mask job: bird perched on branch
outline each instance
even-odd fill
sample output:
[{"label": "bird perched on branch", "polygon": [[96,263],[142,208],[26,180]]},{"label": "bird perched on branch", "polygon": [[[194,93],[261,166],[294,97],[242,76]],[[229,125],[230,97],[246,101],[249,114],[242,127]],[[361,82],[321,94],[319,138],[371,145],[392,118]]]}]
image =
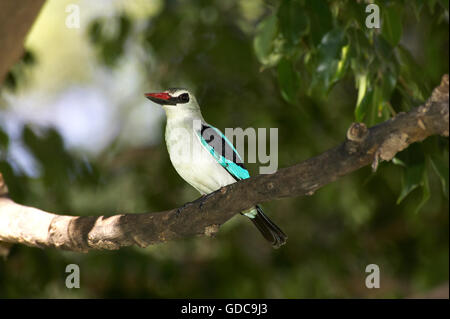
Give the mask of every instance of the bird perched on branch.
[{"label": "bird perched on branch", "polygon": [[[200,108],[194,95],[185,89],[169,89],[160,93],[146,93],[146,97],[155,103],[160,104],[166,113],[167,119],[165,134],[166,143],[172,164],[180,176],[203,195],[208,194],[222,187],[250,177],[249,173],[244,166],[240,156],[232,144],[221,131],[205,122],[202,116]],[[287,238],[283,231],[264,214],[258,205],[240,213],[246,216],[253,222],[264,237],[276,248],[284,244]]]}]

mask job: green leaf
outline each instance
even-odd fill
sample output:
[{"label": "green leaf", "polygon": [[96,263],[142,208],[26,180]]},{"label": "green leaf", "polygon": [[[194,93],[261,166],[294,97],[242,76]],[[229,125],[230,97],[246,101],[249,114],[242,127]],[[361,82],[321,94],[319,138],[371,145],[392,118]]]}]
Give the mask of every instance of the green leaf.
[{"label": "green leaf", "polygon": [[359,76],[358,76],[356,80],[358,91],[357,103],[357,107],[360,105],[363,99],[366,94],[367,88],[368,75],[367,74],[363,74]]},{"label": "green leaf", "polygon": [[36,59],[34,53],[29,50],[26,50],[23,55],[22,60],[25,63],[23,64],[32,65],[36,63]]},{"label": "green leaf", "polygon": [[342,47],[341,52],[341,58],[338,63],[337,68],[335,75],[332,80],[333,82],[337,81],[342,78],[345,74],[348,68],[349,64],[349,45],[347,45]]},{"label": "green leaf", "polygon": [[279,8],[277,14],[278,16],[280,29],[281,33],[286,40],[290,46],[294,46],[298,44],[302,36],[308,32],[309,21],[304,9],[299,0],[283,0]]},{"label": "green leaf", "polygon": [[402,180],[402,190],[397,201],[397,204],[401,203],[411,192],[420,187],[422,191],[422,197],[417,201],[417,205],[414,211],[417,213],[430,198],[430,189],[427,169],[429,156],[426,155],[426,146],[422,143],[414,143],[406,150],[398,155],[403,158],[404,166]]},{"label": "green leaf", "polygon": [[370,109],[371,104],[372,106],[373,92],[368,78],[368,74],[362,74],[356,77],[356,83],[358,90],[358,94],[356,107],[354,112],[355,116],[355,120],[358,122],[362,122]]},{"label": "green leaf", "polygon": [[387,73],[383,74],[382,80],[381,87],[382,100],[385,102],[389,101],[396,86],[397,82],[397,76],[394,74],[390,72],[385,72]]},{"label": "green leaf", "polygon": [[348,52],[349,48],[346,45],[347,41],[343,29],[335,29],[325,34],[318,48],[316,56],[312,59],[311,63],[313,63],[315,67],[312,76],[312,80],[311,87],[314,89],[319,89],[320,94],[326,93],[330,89],[332,85],[344,76],[348,66]]},{"label": "green leaf", "polygon": [[449,171],[448,152],[447,154],[447,158],[440,154],[434,154],[430,155],[430,162],[433,169],[438,176],[441,182],[442,188],[442,190],[444,194],[448,199],[449,195]]},{"label": "green leaf", "polygon": [[[44,178],[47,183],[54,185],[61,183],[69,178],[69,172],[73,171],[74,167],[74,163],[70,155],[66,150],[64,146],[64,141],[57,131],[53,128],[42,131],[38,134],[29,127],[25,126],[22,133],[22,139],[25,145],[32,154],[43,170]],[[58,158],[58,160],[54,162],[54,158]]]},{"label": "green leaf", "polygon": [[424,6],[424,1],[422,0],[412,0],[414,1],[410,1],[410,5],[411,5],[415,15],[416,20],[419,21],[420,21],[420,15],[422,10]]},{"label": "green leaf", "polygon": [[[102,62],[108,66],[115,66],[125,50],[125,43],[132,28],[132,22],[128,16],[123,14],[116,17],[95,19],[90,25],[88,31],[88,35],[91,42],[95,45]],[[105,26],[115,25],[115,28],[109,28]]]},{"label": "green leaf", "polygon": [[425,173],[425,163],[423,162],[421,163],[415,163],[417,164],[407,166],[404,170],[402,181],[402,190],[397,200],[397,204],[400,204],[406,197],[410,193],[417,188],[422,185],[424,173]]},{"label": "green leaf", "polygon": [[[431,92],[430,87],[426,84],[430,82],[426,75],[426,74],[415,60],[409,51],[402,46],[400,44],[397,48],[398,55],[400,68],[400,75],[403,80],[403,85],[407,90],[404,95],[405,98],[411,97],[419,103],[425,101],[425,97],[429,96]],[[410,105],[411,107],[414,105]]]},{"label": "green leaf", "polygon": [[389,102],[392,94],[395,88],[397,81],[397,77],[390,70],[386,70],[383,75],[378,77],[373,85],[373,89],[372,104],[370,107],[370,115],[369,122],[370,126],[386,121],[391,115]]},{"label": "green leaf", "polygon": [[429,199],[431,195],[429,183],[428,175],[426,171],[424,171],[424,172],[421,183],[422,191],[422,197],[419,203],[418,203],[414,212],[416,214],[420,211],[423,206]]},{"label": "green leaf", "polygon": [[305,2],[305,6],[310,22],[310,30],[313,30],[310,33],[313,43],[316,47],[320,43],[324,35],[332,29],[333,25],[332,23],[333,19],[330,9],[329,4],[324,0],[315,0],[313,1],[309,0]]},{"label": "green leaf", "polygon": [[402,34],[402,16],[403,12],[399,5],[390,5],[392,6],[387,6],[382,9],[382,34],[385,38],[392,46],[396,46],[399,42],[401,38]]},{"label": "green leaf", "polygon": [[17,76],[10,70],[6,75],[4,80],[5,86],[6,87],[12,91],[14,91],[17,89],[18,85]]},{"label": "green leaf", "polygon": [[319,53],[324,61],[325,60],[335,59],[339,59],[342,48],[346,42],[345,39],[345,34],[343,30],[338,28],[331,31],[324,35],[318,48]]},{"label": "green leaf", "polygon": [[375,85],[373,90],[372,101],[372,105],[368,106],[371,108],[370,113],[370,119],[369,123],[371,127],[372,126],[378,123],[383,122],[389,118],[389,111],[387,105],[387,104],[384,100],[382,88],[378,85]]},{"label": "green leaf", "polygon": [[406,164],[401,160],[396,157],[395,156],[392,160],[392,162],[393,164],[401,166],[406,167]]},{"label": "green leaf", "polygon": [[431,14],[434,14],[435,4],[436,6],[437,0],[428,0],[427,2],[429,10],[430,10]]},{"label": "green leaf", "polygon": [[[374,35],[373,40],[374,53],[375,53],[377,59],[376,61],[379,65],[377,68],[379,72],[383,73],[388,72],[396,76],[399,72],[398,62],[395,54],[395,50],[393,46],[383,37],[378,35]],[[371,49],[366,47],[366,51]]]},{"label": "green leaf", "polygon": [[359,74],[367,72],[368,66],[374,58],[376,50],[373,50],[374,46],[371,44],[363,31],[356,29],[349,29],[347,33],[349,37],[350,46],[349,53],[350,65],[352,70],[354,74]]},{"label": "green leaf", "polygon": [[290,61],[286,59],[282,59],[278,65],[278,78],[282,96],[287,102],[294,104],[296,101],[296,97],[299,85],[299,78],[298,74],[295,70],[294,67]]},{"label": "green leaf", "polygon": [[9,195],[13,200],[18,201],[23,201],[27,194],[29,195],[30,188],[29,190],[28,180],[25,176],[21,176],[15,173],[11,164],[4,160],[0,158],[0,171],[2,174],[7,186],[9,191]]},{"label": "green leaf", "polygon": [[352,25],[357,24],[359,28],[366,28],[365,22],[367,17],[367,13],[365,11],[367,4],[363,2],[353,1],[349,1],[347,2],[340,2],[341,7],[339,13],[342,17],[342,20],[346,22],[348,27]]},{"label": "green leaf", "polygon": [[268,66],[272,66],[276,64],[281,56],[274,53],[274,41],[278,31],[277,22],[277,18],[275,15],[271,15],[261,21],[257,28],[257,33],[254,39],[253,44],[254,50],[257,57],[261,64]]}]

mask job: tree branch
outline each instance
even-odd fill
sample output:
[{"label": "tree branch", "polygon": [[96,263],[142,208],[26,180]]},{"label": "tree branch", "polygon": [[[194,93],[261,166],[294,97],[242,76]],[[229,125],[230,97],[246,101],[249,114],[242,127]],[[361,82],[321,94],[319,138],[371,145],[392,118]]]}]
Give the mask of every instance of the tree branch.
[{"label": "tree branch", "polygon": [[415,142],[421,141],[432,135],[449,136],[449,78],[446,74],[442,79],[441,85],[434,90],[432,95],[425,104],[406,113],[401,113],[389,120],[369,129],[362,123],[353,123],[349,129],[344,143],[317,156],[290,167],[280,169],[274,174],[257,176],[222,188],[203,200],[199,200],[186,204],[179,214],[176,209],[155,213],[131,214],[121,214],[107,217],[103,216],[74,216],[58,215],[30,207],[20,205],[7,198],[7,188],[0,173],[0,241],[25,244],[30,246],[58,248],[77,251],[87,251],[91,249],[117,249],[124,246],[137,245],[141,247],[195,235],[213,236],[221,225],[236,214],[256,204],[286,197],[310,195],[323,186],[370,163],[375,170],[380,161],[389,161],[399,152]]},{"label": "tree branch", "polygon": [[7,73],[15,63],[19,60],[22,55],[24,50],[23,45],[26,36],[37,16],[45,0],[23,0],[19,1],[13,0],[2,0],[0,3],[0,47],[2,48],[0,51],[0,85],[1,85]]}]

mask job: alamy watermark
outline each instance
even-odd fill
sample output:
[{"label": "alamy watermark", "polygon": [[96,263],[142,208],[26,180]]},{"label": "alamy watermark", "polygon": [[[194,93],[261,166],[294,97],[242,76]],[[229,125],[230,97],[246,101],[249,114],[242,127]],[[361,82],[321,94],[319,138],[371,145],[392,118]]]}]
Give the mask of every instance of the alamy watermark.
[{"label": "alamy watermark", "polygon": [[378,5],[374,4],[370,4],[366,6],[365,13],[369,13],[366,18],[365,23],[366,27],[370,29],[375,28],[380,28],[380,9]]},{"label": "alamy watermark", "polygon": [[79,5],[73,4],[68,4],[65,9],[65,12],[68,13],[65,20],[65,24],[67,28],[72,29],[79,29],[80,27],[80,9]]},{"label": "alamy watermark", "polygon": [[366,277],[365,283],[366,287],[370,289],[376,288],[380,288],[380,269],[378,265],[376,264],[370,264],[366,266],[365,271],[365,272],[370,274]]},{"label": "alamy watermark", "polygon": [[[267,136],[267,128],[246,128],[245,130],[241,128],[226,128],[225,133],[226,139],[224,139],[222,133],[215,128],[203,125],[200,120],[193,120],[193,130],[186,127],[172,127],[167,144],[170,149],[171,159],[174,164],[187,164],[194,165],[200,163],[205,163],[215,161],[221,162],[230,161],[240,164],[247,163],[261,163],[259,170],[259,174],[267,174],[276,173],[278,166],[278,128],[270,128]],[[245,152],[245,140],[247,140],[247,152]],[[247,160],[245,160],[245,154],[247,154]]]},{"label": "alamy watermark", "polygon": [[65,272],[70,274],[66,277],[65,283],[66,287],[70,289],[75,288],[80,288],[80,267],[76,264],[68,264],[66,267]]}]

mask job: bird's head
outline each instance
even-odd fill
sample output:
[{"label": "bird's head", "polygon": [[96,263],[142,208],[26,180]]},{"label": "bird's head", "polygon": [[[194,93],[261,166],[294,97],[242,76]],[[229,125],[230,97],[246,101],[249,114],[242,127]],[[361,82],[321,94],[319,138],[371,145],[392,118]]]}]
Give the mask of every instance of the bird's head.
[{"label": "bird's head", "polygon": [[164,109],[169,110],[199,110],[199,106],[195,98],[195,96],[186,89],[178,88],[172,88],[159,93],[146,93],[145,95],[147,98],[155,103],[160,104]]}]

